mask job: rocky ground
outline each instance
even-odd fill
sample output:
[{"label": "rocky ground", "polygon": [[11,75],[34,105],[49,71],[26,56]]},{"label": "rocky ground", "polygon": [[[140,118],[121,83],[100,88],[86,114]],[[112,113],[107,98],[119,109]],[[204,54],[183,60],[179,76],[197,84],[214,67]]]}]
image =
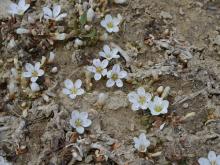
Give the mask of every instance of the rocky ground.
[{"label": "rocky ground", "polygon": [[[32,7],[23,16],[12,19],[7,13],[7,7],[10,3],[6,0],[1,0],[0,5],[1,30],[0,39],[0,154],[4,160],[16,165],[55,164],[109,164],[130,165],[147,164],[164,165],[168,164],[179,165],[197,165],[199,157],[207,157],[208,152],[212,150],[220,155],[220,38],[220,2],[216,0],[128,0],[125,4],[119,5],[107,0],[94,0],[96,16],[93,22],[85,23],[79,17],[77,7],[80,3],[76,0],[45,0],[28,0]],[[121,49],[121,57],[118,61],[129,74],[129,78],[124,83],[122,88],[106,88],[104,79],[96,82],[86,70],[86,66],[91,64],[92,59],[97,57],[104,44],[109,44]],[[168,114],[153,116],[148,113],[136,112],[131,110],[131,105],[127,98],[127,94],[141,86],[151,93],[157,94],[158,87],[170,87],[170,92],[166,99],[170,102]],[[56,54],[55,61],[44,66],[45,74],[40,92],[34,93],[27,89],[27,85],[20,79],[15,93],[12,97],[7,87],[11,80],[10,68],[16,68],[20,75],[26,62],[42,61],[42,56],[48,58],[50,50]],[[39,19],[42,12],[42,7],[55,3],[62,5],[62,10],[68,14],[64,21],[55,26],[41,23]],[[78,135],[69,123],[72,110],[88,112],[93,124],[83,135]],[[111,34],[104,40],[100,39],[105,30],[100,26],[100,22],[106,13],[116,16],[120,13],[123,19],[118,33]],[[62,93],[63,81],[68,78],[72,80],[81,79],[87,93],[72,100]],[[146,154],[139,154],[134,148],[133,137],[137,137],[142,132],[146,134],[151,143]],[[49,26],[54,33],[53,28],[68,35],[64,41],[56,41],[41,33],[48,33]],[[30,34],[18,35],[14,31],[21,26],[35,30]],[[73,45],[76,38],[80,38],[84,41],[84,45],[77,47]],[[91,25],[93,30],[86,32],[82,29],[85,24]],[[30,26],[28,22],[28,15],[35,20]],[[105,95],[106,99],[100,103],[100,93]],[[50,72],[53,67],[59,68],[57,73]],[[165,123],[164,128],[160,126]]]}]

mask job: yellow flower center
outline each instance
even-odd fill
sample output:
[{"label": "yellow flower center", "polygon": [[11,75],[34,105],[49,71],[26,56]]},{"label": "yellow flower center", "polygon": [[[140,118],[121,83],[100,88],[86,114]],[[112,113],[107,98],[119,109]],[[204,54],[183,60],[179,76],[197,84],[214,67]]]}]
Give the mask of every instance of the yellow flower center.
[{"label": "yellow flower center", "polygon": [[32,72],[32,77],[38,77],[38,73],[35,71]]},{"label": "yellow flower center", "polygon": [[78,118],[75,122],[75,125],[78,127],[82,125],[82,121],[79,119]]},{"label": "yellow flower center", "polygon": [[118,79],[118,75],[114,73],[113,73],[111,78],[113,79],[111,80],[115,80],[114,81]]},{"label": "yellow flower center", "polygon": [[72,88],[71,91],[74,95],[75,94],[77,93],[77,89],[76,88]]},{"label": "yellow flower center", "polygon": [[110,21],[107,25],[108,28],[113,28],[113,23],[111,22]]},{"label": "yellow flower center", "polygon": [[146,97],[144,96],[140,96],[138,102],[143,105],[146,101]]},{"label": "yellow flower center", "polygon": [[19,10],[18,13],[18,15],[23,15],[24,13],[24,11],[23,10]]},{"label": "yellow flower center", "polygon": [[103,69],[101,67],[97,67],[96,70],[97,73],[101,73]]},{"label": "yellow flower center", "polygon": [[163,108],[161,105],[157,105],[155,108],[156,113],[157,112],[161,112]]}]

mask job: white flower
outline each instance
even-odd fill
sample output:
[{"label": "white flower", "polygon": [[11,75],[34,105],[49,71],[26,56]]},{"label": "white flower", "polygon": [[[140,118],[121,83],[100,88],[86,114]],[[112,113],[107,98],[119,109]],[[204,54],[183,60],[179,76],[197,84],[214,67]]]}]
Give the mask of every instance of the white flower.
[{"label": "white flower", "polygon": [[135,144],[134,147],[140,152],[146,152],[148,146],[149,148],[150,144],[150,141],[147,139],[145,134],[143,133],[141,133],[138,138],[136,137],[133,138]]},{"label": "white flower", "polygon": [[26,63],[25,68],[27,72],[23,72],[23,77],[30,78],[31,78],[31,82],[36,82],[38,78],[39,77],[44,75],[44,70],[40,69],[41,65],[40,62],[36,62],[34,66],[31,64],[30,63]]},{"label": "white flower", "polygon": [[122,4],[127,2],[127,0],[115,0],[113,1],[117,4]]},{"label": "white flower", "polygon": [[93,18],[94,18],[95,14],[94,10],[91,8],[89,8],[87,12],[87,20],[88,22],[92,22]]},{"label": "white flower", "polygon": [[3,156],[0,156],[0,165],[13,165],[7,161]]},{"label": "white flower", "polygon": [[54,52],[50,52],[49,59],[48,57],[48,62],[49,64],[54,62],[54,61],[56,54]]},{"label": "white flower", "polygon": [[54,4],[53,9],[48,8],[50,7],[45,7],[43,8],[44,16],[45,19],[51,19],[49,20],[59,21],[63,19],[63,18],[67,16],[67,15],[66,13],[60,14],[61,10],[61,6],[59,5],[55,5]]},{"label": "white flower", "polygon": [[131,92],[128,94],[128,98],[129,100],[132,104],[132,110],[135,111],[139,110],[140,109],[145,110],[149,107],[149,103],[151,99],[151,97],[152,97],[150,93],[144,91],[146,90],[142,87],[139,87],[137,90],[137,92]]},{"label": "white flower", "polygon": [[16,31],[17,34],[28,34],[30,31],[28,29],[22,28],[17,28]]},{"label": "white flower", "polygon": [[79,134],[83,134],[84,133],[84,129],[85,127],[89,127],[92,123],[90,119],[88,119],[88,113],[86,112],[81,112],[81,113],[77,111],[73,111],[71,115],[70,124],[72,127],[76,129],[76,130]]},{"label": "white flower", "polygon": [[200,165],[220,165],[220,155],[217,156],[215,152],[213,151],[209,151],[208,155],[208,159],[203,157],[201,159],[200,157],[198,161]]},{"label": "white flower", "polygon": [[108,14],[109,15],[106,15],[104,20],[101,21],[101,26],[105,28],[109,33],[116,32],[120,31],[119,30],[118,24],[119,25],[121,21],[121,19],[114,17],[113,19],[112,16]]},{"label": "white flower", "polygon": [[83,45],[83,41],[78,38],[76,38],[74,42],[74,47],[77,48]]},{"label": "white flower", "polygon": [[80,79],[76,80],[76,82],[74,83],[70,80],[68,79],[64,81],[64,84],[66,88],[63,89],[63,93],[67,95],[72,99],[74,99],[77,97],[75,96],[81,95],[85,93],[84,89],[81,88],[82,82]]},{"label": "white flower", "polygon": [[54,39],[57,40],[65,40],[66,36],[66,33],[55,33],[54,35]]},{"label": "white flower", "polygon": [[36,92],[40,91],[40,87],[39,86],[36,82],[32,82],[30,85],[32,91],[35,92]]},{"label": "white flower", "polygon": [[99,54],[100,56],[105,58],[110,61],[112,59],[116,58],[116,59],[120,57],[118,54],[118,49],[115,48],[111,50],[109,46],[108,45],[104,45],[103,50],[104,51],[99,52]]},{"label": "white flower", "polygon": [[155,96],[153,101],[150,101],[149,105],[149,109],[150,109],[152,115],[155,115],[166,114],[168,111],[169,102],[167,100],[163,100],[163,99],[157,96]]},{"label": "white flower", "polygon": [[9,11],[8,12],[14,16],[15,15],[23,15],[26,10],[30,7],[30,4],[26,4],[25,1],[26,0],[21,0],[17,3],[19,4],[11,3],[9,7]]},{"label": "white flower", "polygon": [[87,67],[88,71],[92,72],[93,74],[94,72],[94,79],[96,80],[100,80],[103,75],[104,77],[107,73],[107,69],[106,68],[108,65],[108,60],[104,59],[106,60],[100,61],[100,59],[94,59],[93,62],[93,66],[89,66]]},{"label": "white flower", "polygon": [[115,64],[112,69],[113,70],[111,70],[107,72],[107,76],[109,79],[106,84],[107,87],[111,87],[115,85],[116,83],[116,86],[121,87],[123,86],[123,83],[121,79],[125,78],[126,76],[127,78],[127,72],[125,71],[121,71],[120,66],[117,64]]}]

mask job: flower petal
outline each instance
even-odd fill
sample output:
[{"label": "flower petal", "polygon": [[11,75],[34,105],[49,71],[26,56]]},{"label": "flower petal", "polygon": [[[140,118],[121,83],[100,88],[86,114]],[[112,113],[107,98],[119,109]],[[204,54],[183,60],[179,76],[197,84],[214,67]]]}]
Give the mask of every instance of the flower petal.
[{"label": "flower petal", "polygon": [[83,82],[79,79],[77,79],[74,84],[74,85],[77,89],[81,87],[82,83]]},{"label": "flower petal", "polygon": [[82,123],[82,126],[85,127],[89,127],[92,123],[93,122],[89,119],[84,119]]},{"label": "flower petal", "polygon": [[40,90],[40,88],[38,84],[34,82],[30,84],[31,90],[34,92],[36,92]]},{"label": "flower petal", "polygon": [[57,17],[56,18],[56,19],[54,20],[59,21],[66,17],[67,15],[67,13],[63,13],[61,14]]},{"label": "flower petal", "polygon": [[120,79],[123,78],[127,77],[127,72],[126,71],[123,71],[119,72],[119,77]]},{"label": "flower petal", "polygon": [[117,79],[116,81],[116,85],[119,87],[122,87],[123,85],[123,83],[121,79]]},{"label": "flower petal", "polygon": [[84,89],[81,88],[77,90],[77,95],[81,95],[85,93]]},{"label": "flower petal", "polygon": [[36,71],[40,69],[41,65],[40,62],[35,63],[35,66],[34,67]]},{"label": "flower petal", "polygon": [[104,20],[102,20],[100,24],[101,24],[102,27],[106,28],[107,26],[107,22]]},{"label": "flower petal", "polygon": [[53,16],[54,18],[58,16],[60,14],[61,10],[61,6],[59,5],[54,5],[53,8]]},{"label": "flower petal", "polygon": [[67,88],[63,88],[62,93],[63,91],[63,94],[67,95],[71,94],[71,91],[68,89]]},{"label": "flower petal", "polygon": [[89,66],[88,65],[87,70],[94,73],[96,72],[96,68],[93,66]]},{"label": "flower petal", "polygon": [[80,134],[83,134],[84,132],[84,128],[82,127],[76,127],[76,131]]},{"label": "flower petal", "polygon": [[139,105],[137,103],[133,103],[131,108],[134,112],[135,111],[139,110]]},{"label": "flower petal", "polygon": [[106,68],[107,67],[109,62],[108,63],[108,59],[107,61],[106,59],[102,61],[101,64],[102,68]]},{"label": "flower petal", "polygon": [[112,69],[113,72],[115,73],[119,73],[120,72],[120,68],[119,64],[115,64]]},{"label": "flower petal", "polygon": [[103,52],[99,52],[99,56],[106,58],[106,54]]},{"label": "flower petal", "polygon": [[94,78],[96,81],[100,80],[101,78],[101,74],[97,73],[95,73]]},{"label": "flower petal", "polygon": [[64,82],[66,88],[71,89],[73,88],[73,83],[70,79],[66,79]]},{"label": "flower petal", "polygon": [[32,76],[32,73],[30,72],[24,72],[23,71],[22,76],[27,78]]},{"label": "flower petal", "polygon": [[75,121],[76,120],[70,119],[70,125],[74,128],[76,128]]},{"label": "flower petal", "polygon": [[68,96],[72,99],[75,99],[76,98],[76,94],[71,94]]},{"label": "flower petal", "polygon": [[103,49],[106,54],[111,54],[111,51],[109,46],[108,45],[104,45]]},{"label": "flower petal", "polygon": [[111,79],[109,79],[106,83],[106,87],[110,87],[114,86],[115,83],[116,82]]},{"label": "flower petal", "polygon": [[138,97],[137,93],[135,92],[130,92],[128,95],[128,100],[133,103],[137,101]]},{"label": "flower petal", "polygon": [[198,161],[200,165],[211,165],[209,160],[205,158],[199,158]]},{"label": "flower petal", "polygon": [[81,116],[80,115],[79,111],[75,110],[73,110],[71,114],[71,118],[73,119],[77,119]]},{"label": "flower petal", "polygon": [[214,151],[209,151],[208,156],[209,161],[211,162],[216,160],[216,155]]},{"label": "flower petal", "polygon": [[94,59],[93,61],[93,65],[97,67],[100,67],[101,66],[101,62],[100,59]]},{"label": "flower petal", "polygon": [[117,18],[113,18],[113,24],[115,25],[119,25],[121,21],[121,20]]},{"label": "flower petal", "polygon": [[137,92],[139,96],[144,96],[145,94],[145,89],[143,87],[139,87],[137,90]]},{"label": "flower petal", "polygon": [[119,32],[119,27],[118,26],[114,26],[112,30],[112,31],[116,33]]},{"label": "flower petal", "polygon": [[37,71],[38,75],[39,76],[43,76],[44,74],[44,70],[41,69]]},{"label": "flower petal", "polygon": [[21,9],[24,5],[25,7],[25,0],[20,0],[18,3],[18,5]]},{"label": "flower petal", "polygon": [[220,165],[220,155],[218,155],[216,159],[216,161],[217,165]]},{"label": "flower petal", "polygon": [[83,119],[87,119],[88,117],[88,112],[81,112],[79,115],[80,118]]},{"label": "flower petal", "polygon": [[28,63],[25,64],[25,69],[30,72],[32,72],[34,70],[34,66],[32,64]]},{"label": "flower petal", "polygon": [[43,7],[44,16],[46,19],[51,18],[52,18],[52,10],[51,9],[47,7]]},{"label": "flower petal", "polygon": [[108,22],[112,22],[112,16],[108,14],[105,16],[105,21]]},{"label": "flower petal", "polygon": [[39,77],[31,77],[31,82],[36,82],[38,78]]}]

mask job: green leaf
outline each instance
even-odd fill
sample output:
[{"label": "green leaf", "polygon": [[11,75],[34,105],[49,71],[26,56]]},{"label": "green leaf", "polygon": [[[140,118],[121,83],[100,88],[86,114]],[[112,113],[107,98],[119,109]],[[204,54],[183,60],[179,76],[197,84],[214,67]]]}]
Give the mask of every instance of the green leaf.
[{"label": "green leaf", "polygon": [[94,39],[96,37],[97,33],[96,29],[93,29],[90,31],[91,32],[83,36],[84,37]]},{"label": "green leaf", "polygon": [[80,19],[79,20],[81,25],[84,26],[86,23],[87,19],[86,12],[84,12],[80,17]]}]

